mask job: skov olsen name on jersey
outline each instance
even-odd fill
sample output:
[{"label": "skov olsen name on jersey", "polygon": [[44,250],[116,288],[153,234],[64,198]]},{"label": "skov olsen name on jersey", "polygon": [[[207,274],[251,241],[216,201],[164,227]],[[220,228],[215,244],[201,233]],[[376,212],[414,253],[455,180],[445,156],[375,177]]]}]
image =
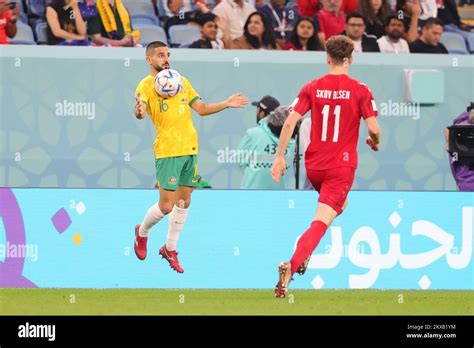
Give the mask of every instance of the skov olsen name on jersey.
[{"label": "skov olsen name on jersey", "polygon": [[55,325],[36,325],[27,323],[18,327],[18,337],[23,338],[46,338],[50,341],[55,341]]},{"label": "skov olsen name on jersey", "polygon": [[317,89],[316,92],[316,98],[329,99],[337,100],[342,99],[350,99],[350,91],[346,90],[339,90],[335,91],[329,90],[323,90]]}]

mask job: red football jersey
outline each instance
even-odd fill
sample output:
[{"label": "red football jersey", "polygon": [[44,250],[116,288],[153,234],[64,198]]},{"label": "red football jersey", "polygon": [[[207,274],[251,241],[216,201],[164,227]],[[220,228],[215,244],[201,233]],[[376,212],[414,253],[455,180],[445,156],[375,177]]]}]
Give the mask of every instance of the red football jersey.
[{"label": "red football jersey", "polygon": [[311,128],[310,143],[305,153],[305,164],[307,169],[320,170],[342,167],[357,168],[357,146],[360,122],[361,117],[365,118],[377,116],[377,108],[371,91],[368,86],[346,75],[338,75],[329,74],[305,84],[290,108],[302,115],[311,109]]}]

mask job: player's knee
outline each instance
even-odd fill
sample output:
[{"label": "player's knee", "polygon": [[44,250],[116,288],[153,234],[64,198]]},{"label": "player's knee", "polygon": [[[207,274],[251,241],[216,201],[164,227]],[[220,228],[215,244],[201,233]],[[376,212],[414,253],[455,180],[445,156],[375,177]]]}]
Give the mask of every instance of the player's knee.
[{"label": "player's knee", "polygon": [[159,207],[162,213],[166,215],[170,213],[172,211],[173,207],[173,203],[168,201],[162,202],[160,200]]}]

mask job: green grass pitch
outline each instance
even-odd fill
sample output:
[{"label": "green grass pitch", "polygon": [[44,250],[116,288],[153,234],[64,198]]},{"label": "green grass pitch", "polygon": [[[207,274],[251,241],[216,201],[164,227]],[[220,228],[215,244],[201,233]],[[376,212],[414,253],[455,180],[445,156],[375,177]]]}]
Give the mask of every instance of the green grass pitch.
[{"label": "green grass pitch", "polygon": [[474,291],[408,290],[292,290],[285,299],[276,299],[272,290],[253,290],[249,289],[217,290],[177,289],[172,290],[156,289],[0,289],[0,315],[474,315]]}]

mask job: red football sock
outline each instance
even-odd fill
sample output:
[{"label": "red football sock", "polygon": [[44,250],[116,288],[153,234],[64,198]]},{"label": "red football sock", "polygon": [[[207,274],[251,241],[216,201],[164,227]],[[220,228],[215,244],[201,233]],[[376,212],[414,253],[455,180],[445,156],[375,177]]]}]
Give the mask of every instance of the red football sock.
[{"label": "red football sock", "polygon": [[319,243],[324,234],[328,227],[326,224],[321,221],[313,221],[309,229],[302,235],[298,241],[296,249],[291,260],[291,265],[292,275],[296,272],[301,264],[305,261],[308,256],[310,256]]}]

